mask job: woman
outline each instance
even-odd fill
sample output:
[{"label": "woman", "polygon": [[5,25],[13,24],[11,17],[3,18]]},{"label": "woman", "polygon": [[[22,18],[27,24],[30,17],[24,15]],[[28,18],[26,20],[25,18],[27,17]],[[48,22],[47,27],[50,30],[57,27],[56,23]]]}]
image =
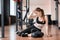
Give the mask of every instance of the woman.
[{"label": "woman", "polygon": [[48,20],[46,16],[45,17],[44,13],[43,9],[42,9],[38,7],[38,8],[35,9],[30,16],[29,19],[33,19],[36,18],[36,23],[33,24],[30,28],[26,29],[20,33],[28,33],[29,35],[27,36],[31,36],[31,29],[37,28],[36,29],[40,31],[41,31],[41,30],[44,26],[45,24],[48,25]]}]

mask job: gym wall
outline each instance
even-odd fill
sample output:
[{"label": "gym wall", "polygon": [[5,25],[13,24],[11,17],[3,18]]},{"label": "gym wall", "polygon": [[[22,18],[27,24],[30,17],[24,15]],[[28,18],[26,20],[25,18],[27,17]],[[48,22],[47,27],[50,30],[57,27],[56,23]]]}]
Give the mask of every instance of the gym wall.
[{"label": "gym wall", "polygon": [[[56,5],[54,0],[51,0],[51,13],[52,13],[52,20],[56,20],[56,11],[55,11]],[[60,4],[59,4],[59,7],[58,10],[59,12],[58,12],[59,14],[58,13],[59,21],[58,22],[59,22],[59,24],[60,24]],[[59,0],[60,3],[60,0]],[[59,26],[60,26],[60,25]]]},{"label": "gym wall", "polygon": [[56,20],[56,16],[55,7],[55,1],[53,0],[51,0],[51,9],[52,17],[51,15],[52,20]]},{"label": "gym wall", "polygon": [[[37,0],[39,1],[36,0],[32,1],[34,0],[30,0],[30,11],[28,17],[29,17],[32,12],[35,8],[39,7],[43,9],[45,13],[45,15],[51,15],[51,18],[54,22],[56,20],[56,16],[55,7],[55,1],[53,0]],[[25,10],[25,8],[24,6],[26,6],[26,0],[23,0],[23,9]],[[24,10],[23,12],[23,19],[25,15],[25,11]]]},{"label": "gym wall", "polygon": [[34,10],[38,7],[42,8],[44,11],[46,16],[47,15],[52,15],[51,12],[51,8],[50,4],[51,6],[51,1],[49,0],[30,0],[30,14],[31,14],[33,10]]},{"label": "gym wall", "polygon": [[45,15],[50,14],[51,14],[51,9],[50,2],[52,1],[48,0],[37,0],[39,1],[36,0],[32,1],[34,0],[30,0],[30,14],[35,8],[39,7],[43,9],[45,13]]},{"label": "gym wall", "polygon": [[[33,1],[33,0],[30,0],[30,15],[32,12],[37,7],[39,7],[43,9],[45,13],[45,15],[51,15],[51,18],[53,21],[56,21],[56,12],[55,9],[56,7],[55,7],[55,1],[54,0],[38,0],[39,1],[35,0]],[[60,10],[60,7],[59,7],[59,10]],[[59,20],[60,20],[60,17]],[[60,21],[59,22],[60,23]],[[60,1],[60,0],[59,1]],[[59,13],[60,13],[60,12]],[[59,14],[60,15],[60,14]]]}]

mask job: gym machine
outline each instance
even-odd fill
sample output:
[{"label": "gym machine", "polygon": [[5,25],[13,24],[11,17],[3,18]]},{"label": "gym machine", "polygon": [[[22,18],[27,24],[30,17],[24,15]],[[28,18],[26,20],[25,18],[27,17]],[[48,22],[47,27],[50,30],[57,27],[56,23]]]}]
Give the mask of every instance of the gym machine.
[{"label": "gym machine", "polygon": [[30,0],[26,0],[26,13],[24,18],[24,22],[26,19],[26,27],[27,27],[29,23],[29,19],[27,17],[29,13],[30,5]]},{"label": "gym machine", "polygon": [[55,12],[56,10],[56,16],[57,24],[57,28],[58,26],[60,30],[60,28],[58,24],[59,19],[58,14],[58,7],[59,9],[58,5],[60,4],[59,1],[60,0],[54,0],[56,5]]},{"label": "gym machine", "polygon": [[[22,22],[22,2],[23,0],[17,1],[17,3],[16,3],[16,31],[18,31],[18,22],[21,27],[22,30],[22,24],[23,22]],[[19,8],[17,8],[17,6],[19,6]],[[20,12],[17,11],[20,10]],[[19,13],[21,14],[19,15]],[[18,16],[20,16],[18,17]],[[20,18],[19,18],[20,17]]]},{"label": "gym machine", "polygon": [[24,21],[27,17],[28,12],[29,14],[30,3],[29,5],[30,1],[31,0],[26,0],[26,14],[24,18]]},{"label": "gym machine", "polygon": [[[25,23],[27,27],[27,21],[28,21],[27,16],[29,12],[29,8],[30,6],[29,6],[30,5],[29,2],[31,2],[29,0],[26,0],[26,6],[25,6],[26,10],[25,11],[26,11],[26,14],[25,14],[24,19],[22,19],[23,16],[22,16],[22,11],[24,11],[23,9],[23,0],[20,0],[19,2],[16,3],[16,31],[18,31],[18,25],[21,26],[21,31],[23,28],[22,28],[24,23],[23,22],[25,22],[26,19],[26,23]],[[19,3],[19,10],[20,10],[20,12],[18,12],[18,9],[17,7]],[[20,16],[20,18],[18,16]],[[20,14],[17,14],[20,13]],[[19,23],[19,24],[18,24]]]}]

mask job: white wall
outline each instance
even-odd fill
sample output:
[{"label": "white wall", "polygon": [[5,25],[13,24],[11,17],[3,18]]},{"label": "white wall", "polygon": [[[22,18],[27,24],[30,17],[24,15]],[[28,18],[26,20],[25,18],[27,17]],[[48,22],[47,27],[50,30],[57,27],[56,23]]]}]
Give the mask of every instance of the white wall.
[{"label": "white wall", "polygon": [[1,13],[1,0],[0,1],[0,15]]},{"label": "white wall", "polygon": [[[56,8],[55,1],[54,0],[51,0],[51,13],[52,13],[52,20],[56,20],[56,11],[55,11],[55,8]],[[60,4],[58,10],[59,10],[58,15],[59,18],[58,17],[59,21],[58,22],[59,22],[59,24],[60,24]],[[60,0],[59,0],[60,3]],[[60,26],[60,25],[59,26]]]},{"label": "white wall", "polygon": [[[60,25],[60,4],[59,5],[59,27]],[[60,2],[60,0],[58,1]]]},{"label": "white wall", "polygon": [[30,0],[30,13],[32,13],[32,11],[38,7],[42,8],[44,10],[45,14],[45,15],[50,14],[51,14],[51,5],[50,7],[51,1],[49,0]]},{"label": "white wall", "polygon": [[56,16],[55,5],[55,1],[53,0],[51,0],[51,10],[52,18],[51,16],[52,20],[56,20]]}]

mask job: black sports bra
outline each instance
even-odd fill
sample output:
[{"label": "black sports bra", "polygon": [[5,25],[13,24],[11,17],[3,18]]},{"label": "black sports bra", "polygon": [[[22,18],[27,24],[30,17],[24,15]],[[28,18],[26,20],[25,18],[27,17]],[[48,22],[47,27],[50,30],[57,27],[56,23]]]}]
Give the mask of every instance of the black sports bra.
[{"label": "black sports bra", "polygon": [[36,20],[38,24],[45,24],[47,22],[45,21],[43,22],[38,20],[38,16]]}]

